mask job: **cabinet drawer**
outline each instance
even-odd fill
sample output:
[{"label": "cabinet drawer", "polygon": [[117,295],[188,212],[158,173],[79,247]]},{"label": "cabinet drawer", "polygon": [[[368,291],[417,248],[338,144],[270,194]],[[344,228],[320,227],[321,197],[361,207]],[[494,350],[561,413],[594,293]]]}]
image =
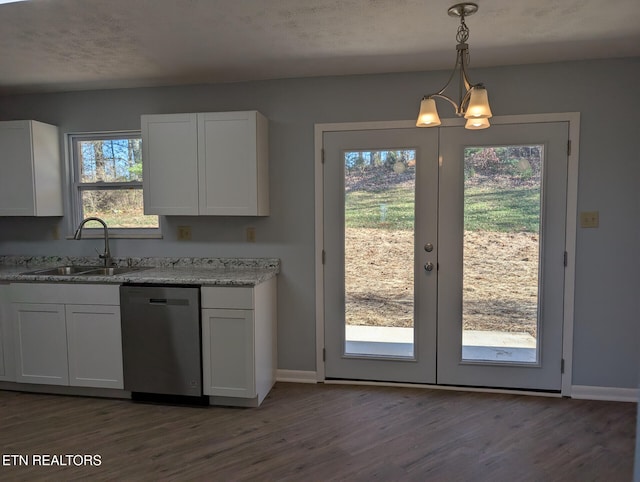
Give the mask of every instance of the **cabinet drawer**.
[{"label": "cabinet drawer", "polygon": [[65,304],[120,305],[119,285],[115,284],[103,285],[92,284],[58,283],[12,283],[10,286],[10,301],[14,303],[48,303]]},{"label": "cabinet drawer", "polygon": [[236,309],[254,309],[253,296],[253,288],[247,287],[201,287],[201,308]]}]

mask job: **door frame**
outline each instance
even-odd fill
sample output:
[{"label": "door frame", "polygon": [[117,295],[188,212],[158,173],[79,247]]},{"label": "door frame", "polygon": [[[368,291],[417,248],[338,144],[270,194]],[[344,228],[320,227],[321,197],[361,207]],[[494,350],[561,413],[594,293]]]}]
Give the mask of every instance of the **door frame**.
[{"label": "door frame", "polygon": [[[561,396],[571,396],[575,282],[575,258],[576,250],[579,147],[580,113],[576,112],[559,113],[511,115],[493,117],[491,121],[493,125],[556,122],[569,122],[568,166],[565,240],[565,250],[567,254],[567,265],[565,269],[564,294],[562,357],[564,361],[564,371],[562,375]],[[385,121],[330,123],[314,124],[315,231],[315,294],[316,304],[315,308],[316,328],[316,381],[325,382],[324,347],[324,280],[323,257],[324,224],[323,147],[323,136],[325,132],[357,130],[411,128],[415,127],[415,120]],[[442,119],[442,127],[464,126],[464,119]],[[424,385],[437,389],[439,385]]]}]

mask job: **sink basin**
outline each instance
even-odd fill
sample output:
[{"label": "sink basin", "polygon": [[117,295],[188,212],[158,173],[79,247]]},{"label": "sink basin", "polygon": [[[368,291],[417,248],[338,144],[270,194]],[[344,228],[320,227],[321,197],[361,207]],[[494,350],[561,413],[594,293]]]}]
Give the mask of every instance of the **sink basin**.
[{"label": "sink basin", "polygon": [[86,271],[77,274],[90,276],[94,276],[98,275],[105,276],[110,276],[128,273],[143,270],[149,268],[133,267],[99,267],[101,268],[96,268]]},{"label": "sink basin", "polygon": [[26,272],[21,274],[30,275],[41,275],[45,276],[50,275],[64,276],[75,275],[83,273],[92,270],[100,268],[96,266],[58,266],[58,267],[42,269]]},{"label": "sink basin", "polygon": [[53,276],[70,276],[74,275],[91,276],[110,276],[148,269],[150,269],[145,267],[108,267],[108,268],[97,266],[61,266],[57,267],[36,270],[23,273],[21,274],[28,275]]}]

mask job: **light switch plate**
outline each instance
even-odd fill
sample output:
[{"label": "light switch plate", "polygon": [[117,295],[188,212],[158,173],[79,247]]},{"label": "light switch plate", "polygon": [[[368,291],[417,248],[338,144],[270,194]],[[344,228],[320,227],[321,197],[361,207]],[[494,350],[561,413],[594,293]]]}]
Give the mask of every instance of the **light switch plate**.
[{"label": "light switch plate", "polygon": [[590,211],[588,212],[580,212],[580,224],[581,228],[599,228],[599,211]]}]

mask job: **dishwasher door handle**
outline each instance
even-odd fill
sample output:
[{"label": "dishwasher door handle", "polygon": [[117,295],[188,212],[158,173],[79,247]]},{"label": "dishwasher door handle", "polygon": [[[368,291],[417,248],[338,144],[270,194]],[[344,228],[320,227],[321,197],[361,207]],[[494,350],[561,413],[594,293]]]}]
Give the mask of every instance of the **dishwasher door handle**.
[{"label": "dishwasher door handle", "polygon": [[173,298],[148,298],[148,302],[150,305],[165,306],[189,306],[191,302],[187,299]]}]

